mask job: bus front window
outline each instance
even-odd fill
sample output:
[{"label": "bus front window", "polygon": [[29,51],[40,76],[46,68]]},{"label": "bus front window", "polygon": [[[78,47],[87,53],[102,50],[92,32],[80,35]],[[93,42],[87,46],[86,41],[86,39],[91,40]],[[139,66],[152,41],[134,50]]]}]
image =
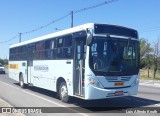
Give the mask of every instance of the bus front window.
[{"label": "bus front window", "polygon": [[127,39],[113,38],[108,39],[104,37],[94,37],[92,44],[90,47],[90,67],[95,74],[98,75],[131,75],[138,74],[139,66],[139,45],[138,41],[130,40]]}]

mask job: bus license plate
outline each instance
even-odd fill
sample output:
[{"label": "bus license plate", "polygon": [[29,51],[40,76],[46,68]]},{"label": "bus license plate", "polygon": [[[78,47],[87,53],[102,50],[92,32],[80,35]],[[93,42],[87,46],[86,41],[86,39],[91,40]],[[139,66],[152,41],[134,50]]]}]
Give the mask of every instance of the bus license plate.
[{"label": "bus license plate", "polygon": [[116,91],[115,94],[115,96],[122,95],[124,94],[123,91]]},{"label": "bus license plate", "polygon": [[113,84],[115,85],[113,86],[124,86],[124,82],[117,82]]}]

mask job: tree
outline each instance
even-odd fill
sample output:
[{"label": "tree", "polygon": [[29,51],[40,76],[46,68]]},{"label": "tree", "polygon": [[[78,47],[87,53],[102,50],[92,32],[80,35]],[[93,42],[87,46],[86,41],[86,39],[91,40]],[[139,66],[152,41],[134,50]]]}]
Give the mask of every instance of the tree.
[{"label": "tree", "polygon": [[151,48],[150,43],[147,42],[149,41],[143,38],[141,38],[140,41],[140,60],[142,61],[147,55],[149,53],[153,52],[153,48]]},{"label": "tree", "polygon": [[0,59],[0,64],[4,65],[4,60],[2,59]]},{"label": "tree", "polygon": [[7,65],[8,63],[8,59],[0,59],[0,63],[3,65]]},{"label": "tree", "polygon": [[154,68],[153,77],[156,78],[156,75],[158,67],[159,63],[160,65],[159,56],[160,58],[159,50],[160,52],[159,48],[160,42],[160,38],[159,38],[157,43],[155,44],[154,55]]},{"label": "tree", "polygon": [[4,59],[3,62],[4,60],[4,65],[8,65],[8,59]]},{"label": "tree", "polygon": [[[147,65],[148,71],[148,77],[149,77],[150,63],[151,63],[150,60],[150,54],[153,50],[153,47],[152,49],[149,42],[147,42],[149,41],[143,38],[141,38],[140,41],[140,61],[141,65],[140,63],[141,68],[144,67],[146,67]],[[144,59],[148,59],[147,60],[144,61]],[[148,62],[146,63],[145,61],[146,61]]]}]

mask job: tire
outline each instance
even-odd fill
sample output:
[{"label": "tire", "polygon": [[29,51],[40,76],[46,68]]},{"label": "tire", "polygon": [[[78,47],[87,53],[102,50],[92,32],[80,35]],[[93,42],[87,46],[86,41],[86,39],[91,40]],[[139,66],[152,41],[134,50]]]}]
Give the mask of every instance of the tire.
[{"label": "tire", "polygon": [[67,103],[69,100],[69,98],[67,86],[65,82],[62,82],[60,85],[59,89],[59,93],[60,99],[61,101]]},{"label": "tire", "polygon": [[24,88],[24,82],[23,75],[21,73],[19,79],[19,84],[21,88]]}]

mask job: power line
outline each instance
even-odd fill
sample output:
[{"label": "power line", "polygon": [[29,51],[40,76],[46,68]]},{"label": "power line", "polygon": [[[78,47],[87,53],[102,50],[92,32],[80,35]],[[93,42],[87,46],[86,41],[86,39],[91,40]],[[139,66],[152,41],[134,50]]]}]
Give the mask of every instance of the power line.
[{"label": "power line", "polygon": [[[117,0],[108,0],[110,1],[105,1],[102,3],[97,4],[95,5],[80,9],[75,11],[71,11],[71,12],[55,20],[54,20],[51,22],[45,25],[39,27],[32,30],[20,33],[18,34],[20,35],[17,35],[14,37],[8,40],[0,42],[0,44],[9,42],[10,41],[14,39],[17,39],[15,38],[19,36],[20,40],[19,38],[19,42],[21,42],[21,35],[23,34],[27,34],[32,33],[47,27],[53,24],[54,23],[58,22],[58,21],[62,20],[70,15],[71,15],[71,21],[72,19],[71,23],[71,27],[73,27],[73,14],[75,14],[88,10],[96,8],[107,4],[112,3],[116,1],[119,1]],[[55,30],[60,30],[57,28],[55,28]]]},{"label": "power line", "polygon": [[73,26],[73,14],[75,14],[86,11],[87,10],[93,9],[101,6],[106,5],[110,3],[112,3],[117,1],[119,0],[109,0],[105,1],[101,3],[91,6],[84,8],[74,11],[71,11],[71,29]]},{"label": "power line", "polygon": [[[69,16],[70,14],[71,13],[67,14],[55,20],[54,20],[51,22],[45,25],[39,27],[30,31],[24,32],[20,34],[28,34],[39,30],[47,27],[53,24],[54,23],[55,23]],[[59,28],[54,28],[57,29]]]},{"label": "power line", "polygon": [[74,11],[74,15],[75,14],[88,10],[96,8],[101,6],[106,5],[110,3],[112,3],[117,1],[119,0],[108,0],[110,1],[105,1],[101,3],[91,6],[84,8]]},{"label": "power line", "polygon": [[[69,16],[70,14],[70,13],[66,15],[64,15],[64,16],[52,21],[53,22],[51,22],[47,24],[37,28],[30,31],[25,31],[27,32],[20,33],[8,40],[0,42],[0,44],[3,44],[15,39],[19,36],[20,40],[19,38],[19,42],[21,42],[21,38],[22,34],[27,34],[32,33],[39,30],[49,26],[52,24],[57,22]],[[54,29],[56,30],[60,30],[62,29],[56,28]]]},{"label": "power line", "polygon": [[[70,15],[70,13],[66,15],[64,15],[64,16],[52,21],[53,22],[51,22],[47,24],[37,28],[30,31],[25,31],[27,32],[20,33],[8,40],[0,42],[0,44],[6,43],[17,38],[19,35],[19,42],[21,42],[21,37],[23,33],[23,35],[26,34],[33,33],[34,32],[49,26],[52,24],[57,22],[65,18]],[[53,29],[57,30],[61,30],[62,29],[56,28]]]},{"label": "power line", "polygon": [[[71,18],[72,16],[72,19],[73,19],[73,15],[74,14],[82,12],[88,10],[102,6],[113,2],[117,1],[119,0],[108,0],[110,1],[106,1],[102,3],[94,5],[95,6],[91,6],[84,8],[74,11],[71,11],[71,12],[55,20],[54,20],[51,22],[45,25],[39,27],[30,31],[24,32],[20,34],[28,34],[39,30],[47,27],[53,24],[54,23],[55,23],[69,16],[69,15],[72,15]],[[73,27],[73,22],[74,21],[72,20],[71,27]]]},{"label": "power line", "polygon": [[18,34],[16,35],[10,39],[5,41],[0,42],[0,44],[6,43],[15,39],[18,37]]}]

